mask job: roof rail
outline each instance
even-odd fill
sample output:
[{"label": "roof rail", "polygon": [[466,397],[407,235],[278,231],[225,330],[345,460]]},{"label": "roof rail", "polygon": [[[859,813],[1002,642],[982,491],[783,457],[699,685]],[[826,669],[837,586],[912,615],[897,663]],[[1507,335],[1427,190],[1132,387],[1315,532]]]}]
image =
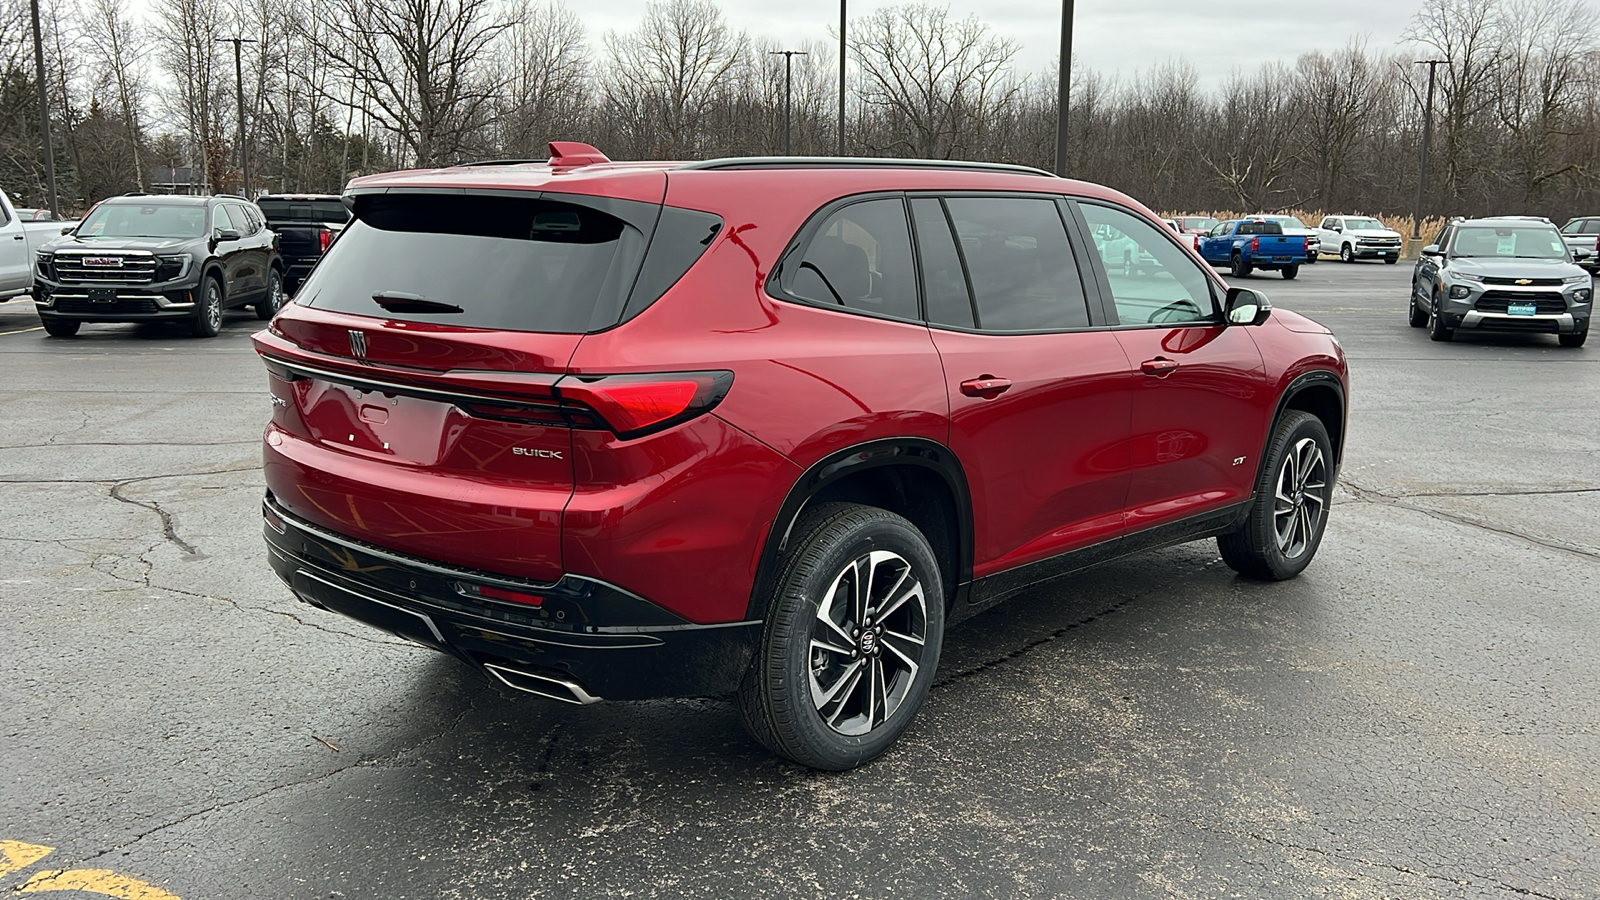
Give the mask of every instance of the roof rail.
[{"label": "roof rail", "polygon": [[504,166],[534,164],[548,164],[549,160],[545,158],[539,159],[497,159],[467,162],[455,164],[452,167],[471,167]]},{"label": "roof rail", "polygon": [[822,157],[743,157],[717,159],[686,163],[675,168],[687,170],[762,169],[795,168],[893,168],[999,172],[1054,177],[1053,173],[1033,167],[1013,164],[971,161],[883,158]]}]

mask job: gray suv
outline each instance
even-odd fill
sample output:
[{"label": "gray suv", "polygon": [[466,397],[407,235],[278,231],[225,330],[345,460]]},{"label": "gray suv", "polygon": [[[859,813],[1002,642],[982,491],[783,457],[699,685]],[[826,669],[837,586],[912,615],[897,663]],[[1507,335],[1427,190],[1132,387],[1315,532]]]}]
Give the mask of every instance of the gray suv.
[{"label": "gray suv", "polygon": [[1449,341],[1458,329],[1502,332],[1556,334],[1562,347],[1581,347],[1587,337],[1593,290],[1590,275],[1575,263],[1589,254],[1569,249],[1558,230],[1547,221],[1524,218],[1457,220],[1446,225],[1434,243],[1425,246],[1414,270],[1408,320],[1413,327],[1429,327],[1432,340]]}]

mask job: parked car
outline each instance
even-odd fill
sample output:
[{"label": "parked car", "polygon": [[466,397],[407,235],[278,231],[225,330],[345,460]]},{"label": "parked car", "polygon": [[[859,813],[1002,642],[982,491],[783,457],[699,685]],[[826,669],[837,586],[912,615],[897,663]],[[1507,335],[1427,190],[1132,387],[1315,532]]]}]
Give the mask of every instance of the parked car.
[{"label": "parked car", "polygon": [[1276,222],[1282,229],[1284,235],[1299,236],[1305,239],[1306,249],[1305,262],[1312,265],[1319,260],[1320,238],[1318,230],[1309,227],[1296,217],[1291,215],[1262,213],[1253,215],[1247,218]]},{"label": "parked car", "polygon": [[1576,258],[1578,251],[1582,251],[1588,255],[1578,260],[1578,264],[1592,275],[1600,271],[1600,216],[1572,218],[1561,229],[1563,240]]},{"label": "parked car", "polygon": [[1403,237],[1374,218],[1358,216],[1331,216],[1324,219],[1318,228],[1322,252],[1335,252],[1342,262],[1349,263],[1359,259],[1377,258],[1394,265],[1399,259]]},{"label": "parked car", "polygon": [[1199,239],[1199,253],[1210,265],[1228,265],[1234,278],[1248,277],[1255,269],[1280,271],[1285,279],[1296,278],[1306,255],[1304,236],[1284,236],[1282,226],[1275,222],[1257,218],[1223,221]]},{"label": "parked car", "polygon": [[1562,347],[1581,347],[1586,339],[1593,299],[1591,276],[1575,263],[1588,258],[1587,251],[1570,249],[1551,222],[1526,218],[1493,218],[1454,221],[1445,226],[1434,242],[1423,249],[1413,274],[1408,320],[1412,327],[1428,327],[1433,341],[1450,341],[1458,329],[1503,332],[1556,334]]},{"label": "parked car", "polygon": [[26,208],[17,208],[15,212],[18,218],[26,222],[58,222],[67,221],[54,214],[48,209]]},{"label": "parked car", "polygon": [[63,227],[69,227],[71,223],[31,218],[25,214],[33,211],[14,208],[5,192],[0,192],[0,302],[27,295],[33,286],[33,267],[34,249],[59,236]]},{"label": "parked car", "polygon": [[[587,144],[554,143],[550,163],[471,166],[356,178],[346,189],[354,218],[292,302],[255,338],[274,401],[264,445],[264,532],[271,566],[301,599],[451,654],[512,688],[568,702],[733,693],[745,727],[774,752],[817,769],[850,769],[884,752],[910,723],[935,678],[945,628],[1047,579],[1143,548],[1217,535],[1224,560],[1252,578],[1289,579],[1309,563],[1323,533],[1345,432],[1347,364],[1328,329],[1221,281],[1145,208],[1123,194],[1022,167],[978,163],[784,158],[613,164]],[[1095,242],[1132,243],[1158,263],[1142,276],[1105,265]]]},{"label": "parked car", "polygon": [[1198,251],[1199,237],[1207,233],[1218,224],[1218,220],[1209,216],[1180,216],[1174,218],[1180,233],[1186,236],[1194,248]]},{"label": "parked car", "polygon": [[186,321],[195,336],[216,336],[226,309],[252,304],[260,319],[269,319],[284,302],[283,271],[275,239],[258,210],[242,198],[132,195],[103,200],[71,232],[41,247],[34,261],[34,301],[47,333],[58,338],[75,335],[84,322]]},{"label": "parked car", "polygon": [[292,194],[263,195],[255,201],[269,226],[278,236],[279,250],[284,266],[285,289],[291,295],[297,292],[299,285],[325,254],[349,219],[349,212],[338,195]]}]

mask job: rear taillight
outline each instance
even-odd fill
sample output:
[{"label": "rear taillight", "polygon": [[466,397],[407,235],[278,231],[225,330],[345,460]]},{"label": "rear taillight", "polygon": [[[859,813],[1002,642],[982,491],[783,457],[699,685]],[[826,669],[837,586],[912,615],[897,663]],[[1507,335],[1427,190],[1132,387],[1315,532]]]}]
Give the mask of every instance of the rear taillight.
[{"label": "rear taillight", "polygon": [[1250,247],[1253,252],[1259,250],[1259,245],[1260,243],[1259,236],[1252,238],[1251,242]]},{"label": "rear taillight", "polygon": [[561,400],[579,403],[593,411],[604,424],[620,438],[627,439],[658,431],[708,412],[725,397],[733,381],[733,373],[725,371],[637,375],[569,376],[556,383],[555,390]]},{"label": "rear taillight", "polygon": [[540,595],[508,590],[488,585],[475,585],[470,587],[463,585],[462,593],[507,602],[536,607],[542,606],[545,597]]},{"label": "rear taillight", "polygon": [[333,232],[329,229],[325,227],[319,232],[319,251],[325,254],[330,247],[333,240]]}]

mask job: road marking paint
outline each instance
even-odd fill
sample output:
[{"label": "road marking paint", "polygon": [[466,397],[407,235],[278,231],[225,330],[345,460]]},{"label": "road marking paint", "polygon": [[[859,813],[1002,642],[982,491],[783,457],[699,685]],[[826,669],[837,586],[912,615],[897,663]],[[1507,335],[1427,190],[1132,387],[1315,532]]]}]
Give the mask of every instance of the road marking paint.
[{"label": "road marking paint", "polygon": [[0,876],[4,876],[34,864],[52,852],[56,848],[16,841],[0,840]]},{"label": "road marking paint", "polygon": [[177,896],[138,880],[104,869],[80,869],[42,872],[35,875],[14,891],[18,893],[66,891],[81,891],[124,900],[181,900]]},{"label": "road marking paint", "polygon": [[0,332],[0,336],[12,335],[30,332],[34,331],[43,330],[43,325],[30,328],[27,328],[14,331],[4,332]]}]

